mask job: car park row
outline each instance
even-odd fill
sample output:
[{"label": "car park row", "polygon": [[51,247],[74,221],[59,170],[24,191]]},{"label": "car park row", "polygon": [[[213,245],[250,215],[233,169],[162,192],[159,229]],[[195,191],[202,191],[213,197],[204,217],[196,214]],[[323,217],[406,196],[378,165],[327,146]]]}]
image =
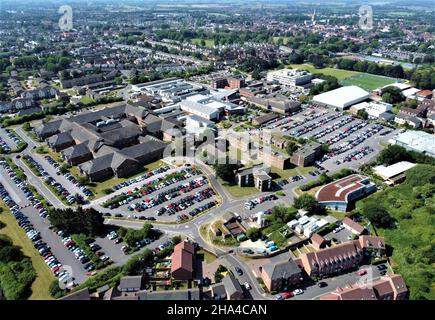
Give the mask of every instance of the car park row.
[{"label": "car park row", "polygon": [[116,190],[118,190],[124,187],[129,186],[132,184],[142,181],[151,177],[158,174],[163,173],[169,170],[171,168],[168,166],[163,166],[151,171],[150,171],[146,173],[145,174],[135,178],[133,178],[122,183],[120,183],[114,186],[113,188]]},{"label": "car park row", "polygon": [[[331,114],[320,120],[318,120],[313,123],[307,124],[305,125],[301,128],[291,131],[291,135],[296,136],[294,137],[299,137],[331,121],[336,119],[342,115],[339,113],[333,113],[335,114]],[[304,123],[305,123],[312,120],[305,119]]]},{"label": "car park row", "polygon": [[[64,177],[78,188],[88,197],[94,196],[93,195],[93,193],[84,185],[79,183],[75,177],[68,172],[66,172],[62,174]],[[57,169],[57,174],[61,174],[60,168],[60,164],[53,159],[52,157],[48,155],[44,157],[46,161],[50,164],[56,169]]]},{"label": "car park row", "polygon": [[28,163],[30,163],[39,173],[48,185],[51,185],[57,192],[59,194],[66,199],[67,203],[71,205],[77,201],[76,197],[70,194],[70,192],[60,183],[53,178],[33,157],[29,155],[25,155],[24,157]]},{"label": "car park row", "polygon": [[[128,204],[134,200],[153,193],[160,189],[167,187],[173,184],[184,180],[193,176],[201,174],[200,171],[188,166],[184,166],[182,170],[175,172],[173,177],[159,177],[143,184],[143,185],[114,196],[106,200],[101,206],[111,209],[115,209],[123,205]],[[119,201],[114,200],[125,197],[126,198]]]},{"label": "car park row", "polygon": [[270,201],[278,199],[276,198],[278,197],[273,194],[271,194],[267,196],[263,196],[250,200],[248,200],[244,205],[245,209],[250,210],[254,208],[257,205],[266,201]]}]

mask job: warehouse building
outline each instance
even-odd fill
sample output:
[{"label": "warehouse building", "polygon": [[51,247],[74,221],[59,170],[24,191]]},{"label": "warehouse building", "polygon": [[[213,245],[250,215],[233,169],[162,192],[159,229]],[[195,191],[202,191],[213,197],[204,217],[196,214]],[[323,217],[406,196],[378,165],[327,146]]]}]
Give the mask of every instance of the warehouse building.
[{"label": "warehouse building", "polygon": [[346,86],[333,90],[317,95],[313,97],[313,102],[341,109],[346,109],[358,103],[362,102],[366,100],[370,97],[370,93],[364,90],[357,86]]},{"label": "warehouse building", "polygon": [[406,171],[417,165],[407,161],[402,161],[389,166],[381,165],[374,167],[374,172],[379,176],[384,179],[385,182],[390,185],[393,185],[402,181],[405,179],[406,175],[405,176]]},{"label": "warehouse building", "polygon": [[431,134],[421,131],[417,131],[409,130],[402,133],[391,139],[390,141],[392,144],[396,144],[410,150],[423,153],[430,156],[435,157],[435,136]]}]

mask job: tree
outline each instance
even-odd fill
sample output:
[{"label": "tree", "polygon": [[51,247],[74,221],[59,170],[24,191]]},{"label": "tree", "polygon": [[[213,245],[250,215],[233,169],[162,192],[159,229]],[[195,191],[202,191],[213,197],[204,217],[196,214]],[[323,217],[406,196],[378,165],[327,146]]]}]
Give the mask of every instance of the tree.
[{"label": "tree", "polygon": [[102,234],[104,230],[104,219],[101,213],[92,208],[85,208],[79,207],[77,208],[71,208],[63,209],[53,208],[49,210],[49,222],[55,227],[62,230],[67,233],[72,234],[83,234],[92,237],[97,236]]},{"label": "tree", "polygon": [[294,142],[292,141],[288,141],[286,147],[286,151],[290,156],[293,155],[294,152],[298,149],[298,145]]},{"label": "tree", "polygon": [[213,166],[216,176],[220,177],[223,180],[227,182],[234,182],[235,176],[234,172],[239,168],[238,164],[230,164],[227,158],[226,164],[218,164],[217,160],[216,162]]},{"label": "tree", "polygon": [[147,248],[142,252],[132,257],[128,260],[122,268],[123,273],[130,276],[139,274],[142,269],[152,260],[153,256],[152,251]]},{"label": "tree", "polygon": [[375,227],[384,228],[389,228],[393,225],[394,219],[390,215],[385,207],[381,204],[376,201],[373,200],[364,202],[363,210],[363,214]]},{"label": "tree", "polygon": [[296,215],[297,211],[295,208],[286,206],[284,205],[278,205],[272,208],[272,219],[273,219],[283,224],[288,222],[289,221]]},{"label": "tree", "polygon": [[173,236],[172,239],[173,245],[177,245],[177,244],[181,243],[182,239],[180,235],[175,235],[177,236]]},{"label": "tree", "polygon": [[248,229],[247,228],[246,235],[251,241],[257,241],[261,236],[261,230],[258,228],[252,227]]},{"label": "tree", "polygon": [[25,122],[22,126],[23,130],[27,132],[31,131],[32,128],[29,122]]},{"label": "tree", "polygon": [[400,89],[396,87],[390,86],[388,86],[382,90],[382,94],[381,96],[383,101],[389,103],[396,103],[405,100],[405,98],[402,93]]},{"label": "tree", "polygon": [[369,115],[368,115],[367,111],[366,111],[363,109],[359,110],[358,109],[357,116],[365,120],[367,120]]},{"label": "tree", "polygon": [[310,214],[324,214],[325,212],[325,208],[320,205],[314,197],[306,193],[295,199],[294,203],[294,207],[298,209],[304,209]]}]

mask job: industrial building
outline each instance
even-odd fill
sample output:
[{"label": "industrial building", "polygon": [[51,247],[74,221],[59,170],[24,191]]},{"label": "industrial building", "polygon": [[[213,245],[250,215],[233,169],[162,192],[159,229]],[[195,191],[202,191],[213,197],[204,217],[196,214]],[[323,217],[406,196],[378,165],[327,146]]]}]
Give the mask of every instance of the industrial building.
[{"label": "industrial building", "polygon": [[354,86],[346,86],[333,90],[317,95],[313,97],[313,102],[341,109],[346,109],[355,104],[362,102],[366,100],[370,97],[370,93],[357,86],[353,85]]},{"label": "industrial building", "polygon": [[398,135],[390,140],[391,144],[396,144],[410,150],[423,153],[430,156],[435,157],[435,135],[427,133],[422,131],[418,131],[408,130]]},{"label": "industrial building", "polygon": [[392,185],[400,182],[404,180],[406,176],[405,175],[406,171],[417,165],[407,161],[402,161],[389,166],[381,165],[374,167],[374,172],[383,179],[387,184]]},{"label": "industrial building", "polygon": [[391,114],[392,109],[392,105],[390,104],[378,101],[372,101],[368,102],[364,102],[354,105],[350,108],[350,112],[356,115],[358,111],[363,110],[367,112],[369,118],[373,119],[384,118],[386,117],[381,116],[385,113],[390,113],[392,118],[393,116],[392,112]]}]

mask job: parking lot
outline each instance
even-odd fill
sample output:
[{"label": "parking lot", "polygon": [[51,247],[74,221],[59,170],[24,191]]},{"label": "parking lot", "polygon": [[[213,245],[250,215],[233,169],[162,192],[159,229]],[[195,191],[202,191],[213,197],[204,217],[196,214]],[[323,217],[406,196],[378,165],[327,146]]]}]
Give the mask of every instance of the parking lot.
[{"label": "parking lot", "polygon": [[277,130],[297,138],[313,138],[320,142],[328,145],[330,152],[316,163],[321,166],[326,170],[333,172],[343,168],[357,168],[362,164],[371,161],[381,149],[380,142],[385,141],[396,134],[396,130],[391,129],[384,126],[350,116],[339,112],[331,111],[325,108],[314,105],[310,108],[307,108],[291,117],[283,117],[266,125],[267,128]]},{"label": "parking lot", "polygon": [[13,150],[17,148],[17,147],[22,141],[14,134],[13,134],[11,129],[8,129],[0,128],[0,148],[2,149],[3,153],[9,153]]},{"label": "parking lot", "polygon": [[168,221],[177,221],[186,220],[206,210],[216,206],[218,202],[215,191],[211,187],[207,177],[199,170],[189,165],[185,165],[170,172],[165,176],[153,177],[143,181],[141,185],[124,191],[120,194],[117,194],[103,202],[102,206],[107,208],[106,216],[125,217],[135,219],[144,219]]},{"label": "parking lot", "polygon": [[[25,155],[24,158],[29,165],[35,170],[37,171],[44,181],[54,189],[57,195],[58,195],[63,199],[70,205],[77,201],[76,197],[76,193],[70,193],[76,191],[77,188],[72,188],[69,184],[73,185],[68,181],[68,184],[59,182],[61,174],[57,175],[57,173],[51,174],[45,170],[45,166],[41,165],[41,161],[36,160],[35,157],[29,155]],[[54,166],[51,171],[55,170]]]},{"label": "parking lot", "polygon": [[[11,204],[11,211],[16,213],[17,221],[22,222],[24,227],[29,227],[33,230],[35,230],[32,234],[34,242],[42,240],[37,244],[41,254],[44,254],[44,259],[50,259],[51,266],[47,264],[53,272],[60,277],[64,275],[63,271],[67,271],[74,279],[74,283],[82,283],[87,277],[83,265],[74,257],[73,253],[68,251],[63,245],[59,236],[52,231],[49,223],[44,214],[44,209],[41,203],[35,199],[33,194],[27,187],[27,183],[17,178],[13,172],[4,161],[0,168],[0,182],[3,186],[3,197],[8,197],[5,202]],[[63,280],[69,280],[68,277]]]}]

